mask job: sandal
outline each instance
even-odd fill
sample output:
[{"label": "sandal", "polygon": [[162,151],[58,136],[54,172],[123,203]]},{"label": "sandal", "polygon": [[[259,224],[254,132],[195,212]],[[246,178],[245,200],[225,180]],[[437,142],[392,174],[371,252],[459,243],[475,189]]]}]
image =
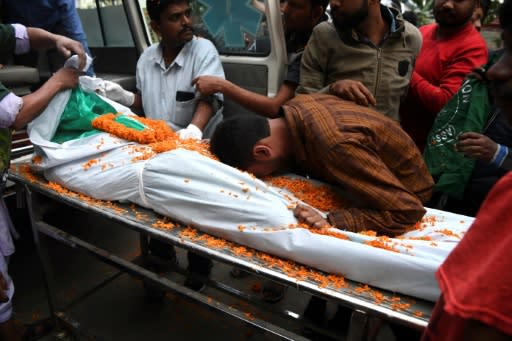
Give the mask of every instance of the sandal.
[{"label": "sandal", "polygon": [[268,281],[264,283],[262,291],[262,300],[269,303],[276,303],[280,301],[284,298],[284,294],[287,287],[283,285],[274,282]]},{"label": "sandal", "polygon": [[37,340],[45,336],[51,332],[55,327],[55,323],[54,319],[49,317],[29,324],[23,324],[24,331],[22,337],[22,341],[28,341]]}]

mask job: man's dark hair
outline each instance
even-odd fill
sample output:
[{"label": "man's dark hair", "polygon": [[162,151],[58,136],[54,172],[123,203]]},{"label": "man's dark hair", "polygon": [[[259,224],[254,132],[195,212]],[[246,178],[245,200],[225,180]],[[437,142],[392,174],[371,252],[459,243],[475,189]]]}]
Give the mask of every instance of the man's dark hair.
[{"label": "man's dark hair", "polygon": [[512,0],[504,0],[500,7],[499,12],[499,16],[500,26],[501,26],[503,30],[512,31]]},{"label": "man's dark hair", "polygon": [[189,0],[147,0],[146,5],[146,6],[150,19],[157,22],[160,20],[160,16],[170,4],[180,4],[184,2],[189,3]]},{"label": "man's dark hair", "polygon": [[270,136],[270,128],[268,119],[258,115],[250,114],[226,119],[219,124],[213,134],[210,141],[210,149],[222,162],[234,167],[245,169],[254,161],[253,156],[253,148],[257,142],[266,137]]}]

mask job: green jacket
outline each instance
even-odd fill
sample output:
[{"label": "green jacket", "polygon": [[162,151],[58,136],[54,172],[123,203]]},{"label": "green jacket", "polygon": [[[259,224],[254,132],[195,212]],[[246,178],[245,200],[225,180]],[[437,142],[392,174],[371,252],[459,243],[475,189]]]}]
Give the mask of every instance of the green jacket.
[{"label": "green jacket", "polygon": [[[0,63],[5,63],[14,52],[15,48],[15,39],[14,28],[10,25],[6,25],[0,24]],[[11,130],[8,128],[0,128],[0,171],[6,169],[9,165],[11,146]],[[0,101],[11,92],[0,82]]]},{"label": "green jacket", "polygon": [[338,80],[347,79],[360,81],[371,91],[376,99],[377,105],[376,109],[395,120],[399,121],[399,105],[406,95],[416,57],[420,50],[422,39],[421,34],[417,28],[404,20],[396,10],[380,6],[383,14],[393,18],[387,38],[378,46],[361,38],[355,30],[338,31],[332,22],[325,22],[316,26],[305,50],[302,59],[300,83],[297,93],[328,92],[328,86]]}]

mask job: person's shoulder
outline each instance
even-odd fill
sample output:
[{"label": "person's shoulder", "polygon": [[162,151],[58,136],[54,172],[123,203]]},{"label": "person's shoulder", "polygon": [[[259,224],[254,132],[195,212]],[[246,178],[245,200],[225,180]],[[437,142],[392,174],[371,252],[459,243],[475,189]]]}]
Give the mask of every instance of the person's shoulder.
[{"label": "person's shoulder", "polygon": [[204,49],[212,50],[216,50],[216,48],[214,44],[208,39],[201,37],[195,36],[190,42],[195,51],[195,49],[203,49],[203,51],[199,51],[199,52],[204,53]]},{"label": "person's shoulder", "polygon": [[151,45],[143,51],[138,60],[138,64],[143,63],[148,61],[157,55],[159,46],[159,44],[157,43]]},{"label": "person's shoulder", "polygon": [[466,34],[464,38],[469,42],[471,42],[476,46],[480,48],[487,49],[487,44],[481,33],[475,29],[475,28],[472,24],[471,26],[468,30],[468,34]]},{"label": "person's shoulder", "polygon": [[404,20],[404,31],[406,35],[407,36],[412,38],[416,40],[422,40],[422,32],[415,26],[407,21]]},{"label": "person's shoulder", "polygon": [[431,24],[426,24],[419,27],[419,30],[423,35],[429,32],[430,32],[434,31],[437,27],[437,23],[429,23]]},{"label": "person's shoulder", "polygon": [[419,50],[421,47],[423,39],[423,35],[417,27],[406,21],[404,21],[404,29],[405,39],[413,49],[420,51]]},{"label": "person's shoulder", "polygon": [[315,35],[319,35],[323,36],[324,35],[328,35],[334,33],[336,33],[336,29],[333,23],[331,22],[325,21],[318,24],[314,27],[313,32]]}]

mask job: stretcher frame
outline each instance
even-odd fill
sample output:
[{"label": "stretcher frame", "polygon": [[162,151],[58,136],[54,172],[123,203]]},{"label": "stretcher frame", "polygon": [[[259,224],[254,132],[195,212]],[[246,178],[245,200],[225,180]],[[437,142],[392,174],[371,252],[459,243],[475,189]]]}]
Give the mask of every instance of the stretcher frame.
[{"label": "stretcher frame", "polygon": [[[133,204],[115,203],[109,206],[101,206],[81,200],[77,194],[62,194],[48,186],[48,182],[39,176],[29,175],[21,169],[28,164],[17,163],[9,170],[9,179],[16,184],[19,207],[24,202],[28,210],[35,244],[42,268],[50,313],[58,324],[92,339],[100,339],[95,335],[90,335],[80,327],[80,323],[68,316],[63,308],[58,306],[54,282],[54,274],[45,243],[41,243],[41,234],[77,250],[82,250],[101,261],[115,267],[121,271],[144,279],[152,284],[197,303],[258,328],[286,340],[307,340],[307,338],[254,316],[215,299],[189,289],[181,284],[159,275],[141,266],[140,261],[128,261],[114,254],[77,237],[44,221],[45,206],[50,201],[114,221],[120,225],[139,234],[142,261],[148,254],[147,237],[155,238],[170,244],[226,264],[233,265],[243,270],[269,279],[353,309],[347,336],[347,340],[363,340],[370,321],[384,320],[417,330],[421,330],[427,326],[434,303],[379,289],[384,295],[400,297],[402,302],[411,302],[410,308],[398,309],[387,301],[376,303],[374,299],[364,292],[358,292],[354,290],[360,283],[347,280],[348,286],[344,288],[321,287],[312,280],[298,280],[275,268],[270,268],[256,258],[250,259],[236,255],[229,248],[223,249],[212,248],[202,242],[184,237],[179,233],[185,228],[177,222],[175,227],[169,231],[151,226],[160,217],[153,211],[138,207],[134,211]],[[249,293],[242,292],[224,283],[202,278],[210,286],[238,297],[253,304],[254,300]],[[174,270],[199,279],[198,275],[187,273],[184,269],[175,268]]]}]

